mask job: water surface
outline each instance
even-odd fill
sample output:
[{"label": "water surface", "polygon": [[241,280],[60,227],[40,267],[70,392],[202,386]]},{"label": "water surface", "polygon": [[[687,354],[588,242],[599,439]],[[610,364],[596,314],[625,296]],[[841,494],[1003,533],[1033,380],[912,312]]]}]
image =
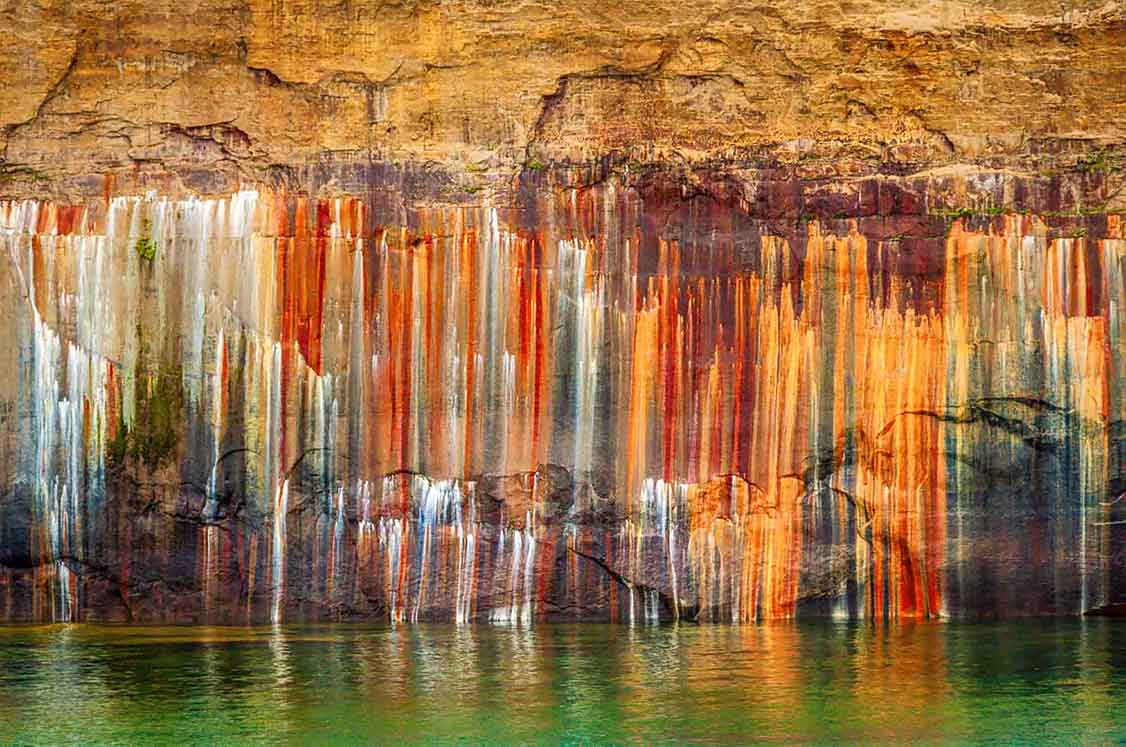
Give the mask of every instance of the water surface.
[{"label": "water surface", "polygon": [[313,626],[266,628],[57,626],[0,626],[0,743],[128,743],[132,744],[429,742],[554,743],[910,742],[953,743],[997,742],[1126,743],[1126,623],[1071,619],[983,624],[844,625],[825,622],[727,626],[634,627],[601,625],[473,626]]}]

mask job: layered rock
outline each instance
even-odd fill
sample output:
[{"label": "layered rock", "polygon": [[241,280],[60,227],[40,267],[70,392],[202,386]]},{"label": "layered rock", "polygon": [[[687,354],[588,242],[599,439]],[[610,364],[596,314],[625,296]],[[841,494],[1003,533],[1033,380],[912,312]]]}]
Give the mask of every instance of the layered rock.
[{"label": "layered rock", "polygon": [[[803,0],[760,6],[714,0],[695,2],[569,2],[552,6],[515,2],[349,2],[331,6],[306,1],[97,2],[16,3],[1,11],[12,42],[4,48],[3,131],[5,194],[69,195],[100,189],[102,173],[169,189],[222,192],[249,181],[286,179],[300,188],[349,185],[341,165],[396,163],[443,173],[458,186],[502,190],[519,168],[586,162],[614,154],[622,162],[696,165],[752,170],[779,166],[800,179],[850,178],[880,173],[901,175],[957,163],[1066,180],[1052,209],[1072,208],[1087,176],[1105,174],[1120,162],[1126,83],[1120,47],[1125,21],[1120,4],[1088,1],[1061,7],[1033,0],[980,3],[917,1],[897,4]],[[1121,209],[1116,188],[1078,207]]]},{"label": "layered rock", "polygon": [[804,613],[883,617],[1077,612],[1111,602],[1121,586],[1121,385],[1124,240],[1116,218],[1089,221],[1102,236],[1055,237],[1035,215],[954,220],[937,256],[913,254],[902,239],[870,240],[852,219],[803,225],[801,242],[780,237],[734,208],[686,202],[674,221],[680,236],[662,239],[641,227],[654,210],[632,192],[602,187],[539,203],[539,234],[514,229],[510,215],[491,207],[420,211],[415,227],[388,230],[370,204],[348,198],[315,202],[268,192],[242,192],[225,199],[118,198],[77,208],[27,201],[3,206],[10,349],[4,360],[7,605],[10,617],[273,620],[339,616],[519,620],[558,615],[588,618],[749,620]]},{"label": "layered rock", "polygon": [[518,621],[536,618],[752,620],[799,615],[878,618],[1073,613],[1119,603],[1126,595],[1123,358],[1122,116],[1126,109],[1120,5],[1011,3],[723,3],[310,3],[23,3],[0,10],[11,37],[0,95],[0,308],[9,346],[0,352],[0,551],[6,618],[251,621],[354,617]]}]

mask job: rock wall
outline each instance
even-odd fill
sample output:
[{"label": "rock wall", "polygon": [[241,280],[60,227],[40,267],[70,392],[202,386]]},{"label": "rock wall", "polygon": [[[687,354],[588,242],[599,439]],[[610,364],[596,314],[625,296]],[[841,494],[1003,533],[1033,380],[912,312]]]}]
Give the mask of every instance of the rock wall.
[{"label": "rock wall", "polygon": [[792,615],[885,618],[1078,613],[1126,600],[1126,451],[1122,437],[1126,235],[1123,191],[1124,21],[1120,5],[882,3],[526,3],[21,3],[0,9],[11,34],[0,91],[0,328],[11,343],[0,349],[0,591],[5,619],[231,621],[363,618],[523,621],[539,618],[747,621]]}]

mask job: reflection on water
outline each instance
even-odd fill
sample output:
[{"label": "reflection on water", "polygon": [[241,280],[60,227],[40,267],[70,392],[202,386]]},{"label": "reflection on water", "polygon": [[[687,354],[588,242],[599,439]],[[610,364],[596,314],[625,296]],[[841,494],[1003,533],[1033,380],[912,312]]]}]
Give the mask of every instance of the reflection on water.
[{"label": "reflection on water", "polygon": [[1049,620],[980,625],[925,624],[878,627],[814,623],[738,626],[634,627],[585,625],[495,626],[343,626],[272,628],[13,626],[0,628],[0,741],[7,743],[179,743],[421,741],[618,743],[776,741],[1039,741],[1107,743],[1126,739],[1126,625],[1107,620]]}]

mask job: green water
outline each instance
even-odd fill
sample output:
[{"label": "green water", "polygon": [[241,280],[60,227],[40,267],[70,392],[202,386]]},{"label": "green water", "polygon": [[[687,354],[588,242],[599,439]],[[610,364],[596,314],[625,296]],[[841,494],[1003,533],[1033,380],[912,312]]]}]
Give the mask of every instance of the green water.
[{"label": "green water", "polygon": [[1065,620],[993,624],[841,625],[818,623],[723,626],[636,627],[593,625],[542,625],[529,628],[430,626],[343,626],[268,628],[13,626],[0,628],[0,740],[4,743],[234,744],[245,743],[634,743],[857,742],[1126,744],[1126,623],[1107,620]]}]

